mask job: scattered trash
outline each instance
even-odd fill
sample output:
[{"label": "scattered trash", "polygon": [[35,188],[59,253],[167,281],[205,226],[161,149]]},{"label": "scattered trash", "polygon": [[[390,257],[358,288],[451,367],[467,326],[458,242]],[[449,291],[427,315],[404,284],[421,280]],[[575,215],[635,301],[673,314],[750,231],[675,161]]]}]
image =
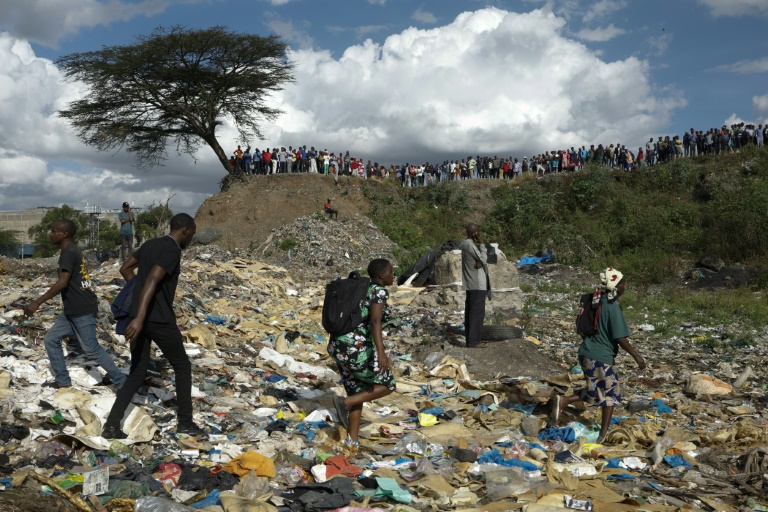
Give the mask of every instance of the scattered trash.
[{"label": "scattered trash", "polygon": [[[691,350],[691,346],[721,334],[691,321],[669,336],[656,319],[631,327],[643,341],[657,347],[652,372],[622,375],[624,408],[618,407],[606,439],[599,439],[600,410],[565,407],[556,424],[549,419],[553,396],[577,393],[583,384],[584,372],[576,363],[577,338],[572,323],[574,295],[566,292],[526,293],[526,324],[518,323],[522,307],[518,267],[499,252],[497,279],[506,279],[509,297],[494,302],[489,325],[515,335],[476,350],[461,347],[464,295],[449,282],[423,288],[402,286],[390,290],[393,318],[382,330],[399,391],[363,407],[359,447],[348,446],[333,400],[345,393],[325,346],[327,339],[320,322],[324,288],[329,279],[363,267],[376,251],[366,245],[385,241],[374,227],[309,218],[275,231],[270,241],[253,250],[231,253],[211,245],[186,251],[176,301],[178,320],[193,367],[195,422],[209,434],[194,438],[175,433],[173,372],[160,358],[152,360],[147,379],[123,425],[128,440],[106,440],[99,435],[114,396],[99,369],[72,345],[67,350],[74,386],[64,389],[42,387],[50,378],[42,337],[52,323],[58,305],[52,300],[32,319],[19,322],[19,308],[49,285],[51,279],[39,270],[20,279],[10,272],[0,278],[0,488],[21,490],[31,483],[82,510],[98,509],[172,512],[202,509],[271,512],[294,510],[501,510],[506,508],[600,510],[630,507],[663,510],[690,508],[764,510],[768,458],[763,367],[752,362],[766,355],[762,341],[722,358]],[[128,343],[115,333],[109,305],[122,286],[118,263],[106,261],[90,273],[100,299],[99,338],[124,369],[129,365]],[[545,280],[562,269],[557,263],[536,262],[519,267],[529,279]],[[456,256],[449,250],[435,263],[438,279],[454,279]],[[289,261],[277,259],[281,241],[297,240]],[[342,236],[346,229],[365,234],[365,240],[346,237],[334,248],[329,237]],[[527,306],[547,304],[539,313]],[[312,276],[312,269],[322,269],[321,278]]]}]

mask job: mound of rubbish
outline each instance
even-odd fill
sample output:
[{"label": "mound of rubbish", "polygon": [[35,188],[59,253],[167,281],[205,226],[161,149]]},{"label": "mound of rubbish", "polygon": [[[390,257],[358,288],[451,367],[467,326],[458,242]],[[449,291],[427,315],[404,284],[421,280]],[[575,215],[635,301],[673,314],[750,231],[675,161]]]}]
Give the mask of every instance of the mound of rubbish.
[{"label": "mound of rubbish", "polygon": [[386,258],[396,266],[397,262],[394,256],[394,251],[397,245],[381,232],[366,216],[359,214],[338,220],[334,220],[322,213],[298,218],[294,222],[273,230],[264,242],[250,252],[254,258],[286,268],[294,275],[305,281],[329,280],[340,275],[346,277],[350,268],[365,271],[369,262],[376,258]]},{"label": "mound of rubbish", "polygon": [[[296,278],[319,268],[309,264],[318,232],[350,246],[385,246],[376,231],[360,219],[337,223],[311,217],[276,231],[271,245],[294,239],[293,269],[257,260],[247,251],[230,252],[214,246],[195,246],[184,252],[175,306],[187,353],[192,361],[195,420],[208,434],[194,438],[175,433],[175,378],[164,358],[154,357],[149,375],[122,426],[129,438],[112,442],[101,437],[104,418],[114,399],[114,390],[100,385],[103,371],[82,355],[67,360],[74,386],[58,390],[41,386],[51,378],[42,338],[62,308],[58,298],[44,304],[32,319],[23,319],[22,307],[53,284],[50,272],[0,274],[0,481],[8,491],[0,493],[0,510],[44,510],[34,498],[59,499],[61,512],[93,510],[159,511],[301,511],[540,510],[759,510],[768,503],[764,489],[768,460],[766,414],[753,403],[762,393],[762,369],[747,366],[748,358],[765,357],[762,347],[751,348],[718,365],[697,354],[684,364],[659,364],[691,349],[682,343],[662,349],[670,340],[647,339],[649,362],[661,370],[654,375],[627,372],[625,383],[626,408],[616,408],[615,423],[604,444],[597,444],[599,409],[566,408],[557,422],[550,419],[551,398],[583,387],[583,371],[546,358],[555,353],[558,361],[574,359],[573,337],[555,338],[555,329],[565,332],[557,316],[540,317],[554,334],[536,339],[510,324],[503,329],[516,339],[491,339],[484,348],[460,348],[463,313],[444,286],[390,288],[391,318],[382,328],[398,391],[363,408],[359,451],[339,442],[347,436],[332,401],[344,392],[320,322],[325,280]],[[109,261],[89,270],[99,300],[98,337],[122,369],[129,369],[129,345],[115,330],[108,304],[123,286],[117,261]],[[377,254],[359,249],[337,263],[339,275]],[[456,268],[456,254],[446,253],[445,271]],[[27,508],[9,500],[30,492]],[[499,269],[496,277],[514,281]]]}]

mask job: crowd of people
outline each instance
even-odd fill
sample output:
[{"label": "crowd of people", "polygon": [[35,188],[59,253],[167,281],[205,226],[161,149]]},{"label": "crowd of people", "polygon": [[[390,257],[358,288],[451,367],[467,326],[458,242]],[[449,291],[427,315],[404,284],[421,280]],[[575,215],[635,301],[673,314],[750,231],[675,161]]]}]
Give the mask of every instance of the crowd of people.
[{"label": "crowd of people", "polygon": [[651,139],[635,151],[622,144],[602,144],[547,151],[530,157],[468,156],[464,158],[433,163],[427,162],[384,165],[350,155],[349,151],[335,153],[304,146],[257,149],[237,147],[230,160],[234,173],[260,175],[288,173],[316,173],[374,178],[395,178],[404,187],[422,186],[452,180],[487,179],[512,180],[528,173],[545,174],[580,170],[584,165],[591,163],[629,171],[681,158],[731,152],[751,143],[761,148],[768,140],[768,126],[741,123],[705,130],[690,129],[682,136],[658,136],[657,140]]}]

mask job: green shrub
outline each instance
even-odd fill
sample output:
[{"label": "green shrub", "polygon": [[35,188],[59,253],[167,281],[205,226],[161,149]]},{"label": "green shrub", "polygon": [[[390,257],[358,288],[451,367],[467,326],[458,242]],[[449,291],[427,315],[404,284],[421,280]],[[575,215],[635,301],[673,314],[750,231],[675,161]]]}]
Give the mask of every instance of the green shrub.
[{"label": "green shrub", "polygon": [[279,245],[280,249],[281,249],[286,252],[295,248],[298,244],[299,243],[295,240],[290,238],[286,238],[281,241]]}]

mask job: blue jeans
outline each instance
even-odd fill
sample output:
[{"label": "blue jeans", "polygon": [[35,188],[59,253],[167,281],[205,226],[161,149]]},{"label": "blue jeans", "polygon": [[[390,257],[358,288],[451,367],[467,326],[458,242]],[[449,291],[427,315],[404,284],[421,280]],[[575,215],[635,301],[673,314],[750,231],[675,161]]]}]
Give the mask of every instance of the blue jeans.
[{"label": "blue jeans", "polygon": [[127,376],[120,371],[110,356],[98,342],[96,335],[96,315],[90,314],[74,317],[70,317],[62,312],[56,319],[53,325],[44,338],[44,343],[54,378],[57,383],[64,386],[71,386],[71,380],[68,372],[62,347],[63,337],[76,336],[84,352],[89,359],[98,363],[107,373],[111,378],[114,386],[121,387]]}]

